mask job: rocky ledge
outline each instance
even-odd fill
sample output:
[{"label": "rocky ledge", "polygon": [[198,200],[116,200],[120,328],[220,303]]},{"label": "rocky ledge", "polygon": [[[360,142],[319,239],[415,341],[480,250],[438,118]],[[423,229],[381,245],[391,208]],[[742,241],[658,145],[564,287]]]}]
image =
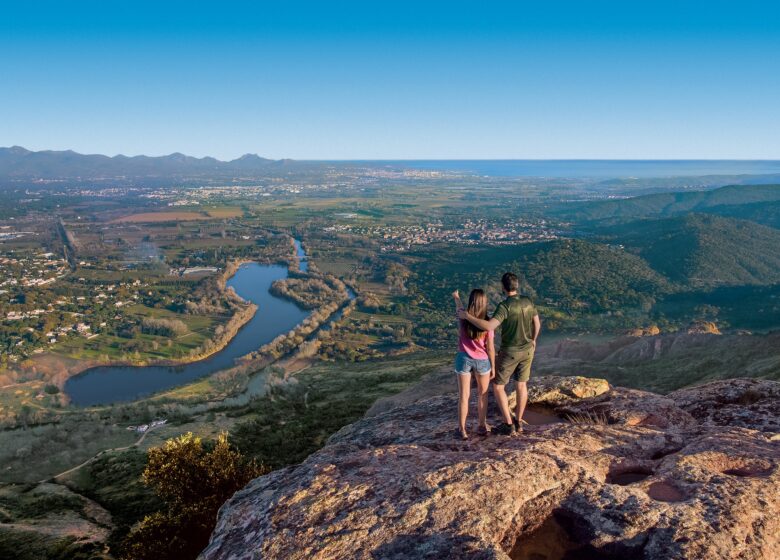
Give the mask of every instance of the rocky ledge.
[{"label": "rocky ledge", "polygon": [[610,387],[605,381],[582,378],[542,377],[531,382],[532,422],[521,435],[476,437],[464,442],[454,438],[455,396],[445,395],[408,403],[352,424],[332,436],[327,445],[300,465],[276,471],[251,482],[222,508],[210,545],[200,557],[207,560],[251,558],[318,559],[363,558],[367,559],[450,558],[501,559],[613,558],[780,559],[780,382],[742,379],[722,381],[661,396],[647,392]]}]

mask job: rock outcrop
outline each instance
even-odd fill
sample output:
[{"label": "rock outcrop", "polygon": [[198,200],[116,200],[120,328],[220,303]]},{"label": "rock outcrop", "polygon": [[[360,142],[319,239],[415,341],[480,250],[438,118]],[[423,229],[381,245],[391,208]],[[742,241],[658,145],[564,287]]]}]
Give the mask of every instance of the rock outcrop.
[{"label": "rock outcrop", "polygon": [[661,331],[659,327],[655,325],[651,325],[647,327],[640,327],[632,329],[626,332],[627,336],[637,337],[650,336],[655,336],[659,335]]},{"label": "rock outcrop", "polygon": [[713,334],[720,335],[721,333],[718,327],[714,322],[706,321],[694,321],[687,329],[688,334]]},{"label": "rock outcrop", "polygon": [[331,437],[326,446],[299,465],[276,471],[252,481],[223,507],[209,547],[201,555],[202,560],[257,558],[300,559],[364,559],[453,558],[498,559],[612,558],[770,559],[780,557],[780,499],[779,382],[739,380],[722,381],[662,396],[642,391],[609,387],[604,381],[582,378],[540,378],[530,383],[531,402],[546,407],[521,434],[510,437],[493,435],[462,441],[454,436],[455,396],[447,394],[408,402],[343,428]]}]

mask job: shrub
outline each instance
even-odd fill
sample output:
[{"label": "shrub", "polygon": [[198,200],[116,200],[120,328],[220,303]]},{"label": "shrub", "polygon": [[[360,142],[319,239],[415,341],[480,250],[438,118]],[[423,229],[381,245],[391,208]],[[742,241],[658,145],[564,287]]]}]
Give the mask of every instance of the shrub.
[{"label": "shrub", "polygon": [[141,523],[133,529],[126,539],[124,557],[136,560],[152,559],[157,560],[195,558],[206,545],[216,523],[217,512],[224,502],[252,479],[267,471],[253,460],[248,460],[229,444],[227,433],[222,433],[213,445],[206,445],[190,432],[177,438],[168,440],[163,446],[149,449],[147,466],[143,474],[143,481],[167,504],[165,509],[145,517]]},{"label": "shrub", "polygon": [[164,336],[169,337],[179,336],[187,332],[188,328],[186,324],[180,320],[176,319],[145,318],[142,323],[142,333]]}]

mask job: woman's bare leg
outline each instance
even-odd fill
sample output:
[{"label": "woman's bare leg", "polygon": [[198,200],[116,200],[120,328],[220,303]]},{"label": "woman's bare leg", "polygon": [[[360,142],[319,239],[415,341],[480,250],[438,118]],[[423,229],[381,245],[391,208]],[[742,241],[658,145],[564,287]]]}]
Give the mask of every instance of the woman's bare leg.
[{"label": "woman's bare leg", "polygon": [[457,374],[459,388],[458,411],[459,428],[462,434],[467,434],[466,423],[469,405],[471,379],[471,375],[465,375]]},{"label": "woman's bare leg", "polygon": [[478,390],[478,420],[480,428],[486,429],[486,419],[488,399],[488,393],[490,381],[490,377],[488,373],[485,375],[476,375],[477,386]]}]

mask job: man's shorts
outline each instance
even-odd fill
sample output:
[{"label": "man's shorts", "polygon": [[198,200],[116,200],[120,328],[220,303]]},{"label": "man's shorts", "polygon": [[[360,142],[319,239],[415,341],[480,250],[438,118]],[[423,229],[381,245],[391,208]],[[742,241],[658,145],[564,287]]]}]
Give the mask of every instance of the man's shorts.
[{"label": "man's shorts", "polygon": [[497,369],[496,377],[494,382],[498,385],[505,385],[511,378],[518,382],[524,382],[529,380],[531,372],[531,367],[534,355],[534,347],[530,344],[528,347],[519,349],[512,348],[508,349],[501,349],[498,354],[496,361]]}]

